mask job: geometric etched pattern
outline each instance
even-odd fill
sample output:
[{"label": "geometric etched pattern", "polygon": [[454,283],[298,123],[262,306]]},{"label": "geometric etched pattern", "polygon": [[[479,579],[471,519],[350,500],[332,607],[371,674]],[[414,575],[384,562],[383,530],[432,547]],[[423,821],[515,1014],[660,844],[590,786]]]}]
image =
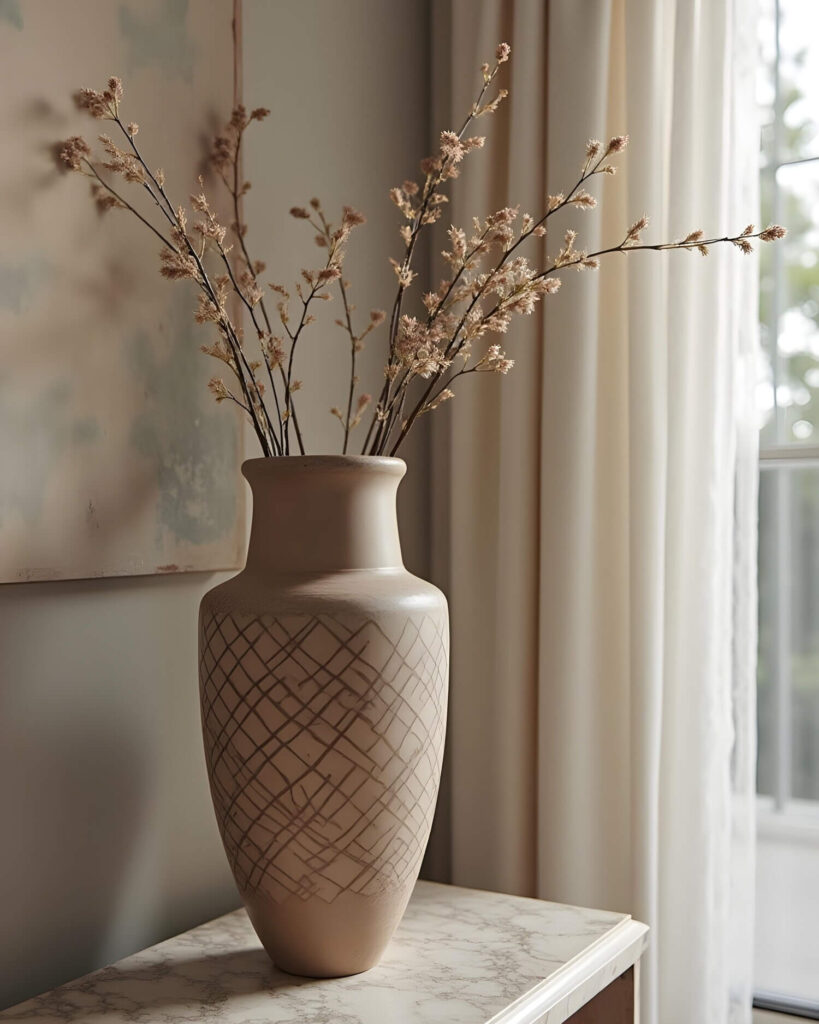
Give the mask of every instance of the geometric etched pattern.
[{"label": "geometric etched pattern", "polygon": [[200,681],[203,733],[213,801],[225,849],[239,889],[265,895],[277,903],[291,896],[332,901],[341,891],[370,896],[401,887],[417,873],[431,827],[443,755],[448,665],[447,612],[380,615],[378,621],[358,615],[255,616],[202,610],[200,625]]}]

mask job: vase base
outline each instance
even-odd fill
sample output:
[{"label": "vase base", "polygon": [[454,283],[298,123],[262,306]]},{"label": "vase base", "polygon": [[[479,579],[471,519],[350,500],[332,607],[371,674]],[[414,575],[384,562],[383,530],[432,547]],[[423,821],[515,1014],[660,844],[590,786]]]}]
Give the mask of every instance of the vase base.
[{"label": "vase base", "polygon": [[404,890],[377,897],[365,897],[347,893],[341,894],[331,903],[316,899],[306,900],[291,898],[277,905],[265,897],[244,894],[243,899],[253,926],[274,965],[286,973],[299,977],[320,978],[345,977],[364,973],[377,965],[404,912],[412,890],[412,884]]}]

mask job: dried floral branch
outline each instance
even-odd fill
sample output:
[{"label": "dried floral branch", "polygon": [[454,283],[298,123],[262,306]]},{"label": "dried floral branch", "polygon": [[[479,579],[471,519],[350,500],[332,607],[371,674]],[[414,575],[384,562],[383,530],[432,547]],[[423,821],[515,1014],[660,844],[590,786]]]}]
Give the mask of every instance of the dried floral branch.
[{"label": "dried floral branch", "polygon": [[[125,127],[116,109],[113,118],[132,149],[132,157],[143,174],[136,176],[147,190],[164,216],[181,232],[181,239],[191,258],[195,261],[201,282],[211,301],[215,301],[215,290],[211,284],[202,261],[206,240],[214,242],[226,266],[236,294],[252,312],[252,308],[236,281],[222,245],[227,230],[218,223],[212,212],[204,192],[204,182],[200,175],[199,181],[200,193],[190,199],[195,208],[207,219],[194,225],[199,231],[202,241],[201,249],[197,252],[185,231],[185,225],[181,222],[180,207],[174,207],[166,193],[163,171],[153,172],[143,158],[135,140],[139,127],[133,123]],[[242,378],[249,393],[248,398],[255,419],[257,411],[263,422],[263,431],[278,454],[283,454],[280,440],[276,438],[272,423],[263,399],[264,387],[257,381],[254,370],[244,352],[239,333],[229,321],[226,326],[235,355],[241,363],[248,380]],[[119,93],[121,98],[122,88],[120,83]]]},{"label": "dried floral branch", "polygon": [[162,275],[171,280],[192,279],[204,294],[204,303],[200,302],[196,318],[199,323],[215,322],[231,355],[225,359],[239,381],[244,399],[263,451],[267,455],[280,453],[280,448],[273,436],[272,426],[263,399],[263,390],[256,378],[253,367],[244,354],[240,329],[233,324],[225,309],[223,289],[211,281],[203,262],[208,235],[203,232],[199,249],[195,248],[186,230],[187,218],[183,207],[172,204],[164,188],[164,173],[151,171],[134,140],[139,129],[135,123],[124,124],[118,111],[123,92],[121,80],[112,77],[103,92],[83,88],[76,96],[77,105],[96,118],[115,122],[127,141],[131,152],[122,151],[107,134],[99,136],[106,156],[99,162],[102,168],[147,191],[157,209],[171,226],[170,241],[104,180],[94,164],[90,148],[83,138],[75,137],[63,146],[60,158],[69,169],[93,173],[95,185],[116,201],[115,205],[108,204],[105,208],[126,208],[133,213],[160,238],[164,246],[160,254]]},{"label": "dried floral branch", "polygon": [[[251,182],[243,178],[241,173],[242,147],[245,133],[251,123],[264,121],[271,111],[263,107],[253,109],[249,114],[242,104],[234,108],[229,121],[221,133],[213,139],[211,150],[211,164],[231,197],[234,219],[230,227],[238,241],[244,265],[242,276],[250,287],[260,294],[258,306],[265,325],[263,330],[256,320],[255,313],[251,314],[260,344],[276,409],[279,426],[279,440],[283,450],[286,446],[283,413],[276,384],[273,378],[274,369],[278,369],[282,386],[286,390],[287,384],[283,358],[271,360],[271,354],[278,355],[282,339],[274,339],[272,323],[258,278],[265,269],[265,262],[251,259],[246,242],[248,228],[242,218],[241,201],[251,188]],[[293,424],[300,453],[306,454],[295,404],[291,396],[289,418]]]},{"label": "dried floral branch", "polygon": [[[329,222],[318,198],[289,212],[309,224],[327,257],[319,269],[303,269],[295,288],[297,318],[291,321],[291,294],[283,285],[272,283],[279,324],[275,330],[259,280],[265,263],[252,260],[246,244],[247,226],[242,219],[241,200],[251,186],[241,174],[242,143],[249,124],[267,117],[267,109],[235,107],[225,128],[213,141],[211,163],[231,199],[233,222],[223,226],[208,199],[202,179],[190,202],[197,218],[188,231],[186,208],[173,204],[166,191],[164,172],[150,168],[136,142],[139,126],[121,118],[122,82],[112,77],[103,91],[82,89],[77,104],[95,118],[115,123],[125,141],[124,149],[105,133],[99,136],[103,154],[96,159],[86,141],[77,135],[64,142],[60,155],[65,166],[90,178],[93,199],[101,212],[121,208],[134,214],[161,242],[160,273],[170,280],[193,280],[199,290],[195,321],[216,326],[219,339],[201,350],[227,365],[240,387],[235,393],[221,377],[212,377],[208,386],[216,401],[231,401],[250,417],[265,455],[290,455],[292,422],[300,453],[306,452],[293,398],[302,385],[295,375],[295,350],[305,330],[315,322],[313,303],[331,298],[330,286],[336,281],[343,314],[334,321],[344,332],[350,345],[350,376],[344,404],[331,409],[343,430],[342,452],[347,453],[352,434],[372,402],[371,395],[359,392],[358,357],[369,334],[388,318],[385,375],[361,449],[366,455],[396,454],[418,418],[454,398],[456,381],[476,373],[507,374],[515,364],[494,338],[508,331],[515,317],[531,315],[541,300],[559,289],[561,271],[597,269],[603,256],[638,251],[695,250],[706,256],[711,246],[727,242],[746,254],[753,251],[752,241],[774,242],[786,234],[777,224],[758,231],[750,224],[740,234],[706,238],[700,229],[674,242],[643,243],[647,217],[635,220],[619,243],[591,252],[578,248],[575,228],[566,230],[555,254],[539,268],[520,252],[524,242],[547,239],[549,219],[562,210],[592,211],[598,202],[586,187],[593,178],[615,174],[614,157],[626,148],[628,136],[614,136],[605,145],[593,138],[587,144],[576,182],[567,192],[547,196],[537,217],[510,206],[473,220],[469,231],[451,224],[442,256],[449,269],[439,286],[423,295],[421,316],[404,313],[404,301],[417,275],[412,265],[421,230],[438,222],[447,199],[442,187],[458,177],[464,156],[484,146],[484,137],[465,135],[475,119],[495,111],[507,93],[501,88],[490,101],[486,95],[512,51],[502,42],[496,51],[494,64],[481,65],[482,84],[458,131],[442,131],[437,154],[421,162],[421,181],[406,180],[389,195],[406,220],[399,232],[404,246],[401,260],[391,260],[397,281],[390,315],[372,309],[367,325],[358,331],[343,266],[351,231],[365,221],[362,213],[345,206],[338,227]],[[159,228],[101,174],[110,174],[146,192],[163,223]],[[261,359],[250,359],[244,349],[242,329],[228,313],[229,295],[234,295],[250,320],[260,347]],[[220,273],[211,275],[205,264],[216,259]],[[226,242],[229,231],[235,236],[238,250]],[[264,367],[266,384],[256,375]]]},{"label": "dried floral branch", "polygon": [[[437,352],[438,366],[431,369],[429,359],[422,361],[424,372],[420,375],[431,377],[430,382],[405,424],[403,416],[408,389],[419,368],[411,362],[398,369],[388,365],[386,391],[375,414],[382,418],[371,449],[374,454],[387,451],[394,428],[401,423],[400,442],[421,412],[426,409],[436,386],[454,356],[463,350],[458,337],[487,289],[491,290],[518,247],[532,236],[540,238],[546,235],[545,222],[554,214],[570,205],[583,210],[594,209],[597,201],[582,185],[598,174],[612,174],[616,171],[607,158],[625,149],[627,136],[614,136],[605,148],[596,140],[589,140],[579,178],[568,193],[547,197],[546,209],[537,220],[524,213],[517,236],[512,227],[519,215],[519,207],[499,210],[483,222],[473,221],[474,235],[468,240],[465,232],[453,225],[449,230],[450,248],[442,254],[453,270],[449,279],[443,282],[436,293],[429,293],[423,300],[427,309],[426,332],[418,338],[419,352],[436,354],[440,342],[451,331],[442,353]],[[489,276],[479,279],[467,275],[494,246],[501,250],[500,258]],[[467,298],[469,302],[454,330],[445,314]],[[498,62],[491,76],[483,67],[484,80],[490,79],[498,72],[502,57],[508,60],[509,50],[502,43],[497,52]]]},{"label": "dried floral branch", "polygon": [[[343,305],[344,319],[337,319],[335,324],[345,330],[350,342],[350,378],[345,414],[335,406],[329,411],[340,420],[344,433],[342,453],[347,454],[351,430],[358,426],[372,399],[371,395],[362,393],[355,403],[355,394],[357,386],[360,382],[356,372],[356,365],[358,353],[363,350],[365,338],[386,319],[386,314],[380,310],[371,310],[368,324],[360,334],[356,334],[352,321],[352,313],[355,307],[351,305],[349,298],[349,283],[341,273],[337,282]],[[329,249],[334,243],[334,228],[325,216],[320,200],[314,197],[309,203],[313,213],[308,216],[309,222],[316,232],[315,241],[320,247]],[[346,219],[351,214],[355,213],[357,223],[363,223],[363,216],[346,207],[342,216]]]},{"label": "dried floral branch", "polygon": [[501,66],[508,61],[511,51],[508,44],[502,43],[497,47],[494,66],[484,63],[481,68],[482,82],[477,96],[457,132],[442,131],[438,155],[425,158],[421,163],[421,170],[425,177],[422,185],[410,180],[391,190],[390,197],[409,222],[400,231],[405,247],[402,261],[391,260],[397,278],[398,286],[390,317],[388,363],[382,390],[365,443],[365,450],[374,431],[373,450],[382,450],[389,430],[387,409],[396,403],[391,395],[393,380],[390,370],[395,354],[404,294],[416,275],[411,267],[418,237],[423,227],[436,223],[441,216],[441,206],[448,199],[439,191],[444,182],[459,177],[459,164],[468,153],[483,147],[485,140],[483,136],[465,137],[465,133],[475,119],[489,113],[494,113],[508,94],[504,88],[500,90],[492,101],[485,102],[486,93],[497,76]]}]

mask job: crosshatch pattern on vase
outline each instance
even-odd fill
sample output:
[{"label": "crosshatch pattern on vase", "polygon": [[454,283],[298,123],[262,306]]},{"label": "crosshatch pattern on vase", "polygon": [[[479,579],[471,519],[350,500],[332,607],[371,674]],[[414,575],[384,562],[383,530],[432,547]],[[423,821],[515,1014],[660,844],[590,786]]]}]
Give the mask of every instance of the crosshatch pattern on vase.
[{"label": "crosshatch pattern on vase", "polygon": [[331,901],[343,891],[371,897],[413,882],[432,823],[445,725],[448,628],[446,612],[379,616],[378,622],[358,615],[245,616],[203,610],[200,643],[203,730],[213,798],[221,834],[236,881],[242,890],[263,893],[278,903],[292,895]]}]

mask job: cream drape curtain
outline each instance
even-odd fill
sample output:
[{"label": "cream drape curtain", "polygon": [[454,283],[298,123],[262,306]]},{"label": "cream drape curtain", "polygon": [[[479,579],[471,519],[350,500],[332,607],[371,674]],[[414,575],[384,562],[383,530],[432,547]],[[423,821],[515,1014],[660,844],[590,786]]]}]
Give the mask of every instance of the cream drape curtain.
[{"label": "cream drape curtain", "polygon": [[[505,341],[517,363],[508,378],[472,377],[434,427],[435,490],[446,529],[437,536],[437,561],[452,603],[453,659],[445,833],[452,882],[631,912],[652,926],[652,947],[644,970],[644,1020],[650,1024],[713,1024],[750,1020],[753,850],[756,441],[752,402],[755,352],[755,260],[717,249],[705,260],[695,254],[636,254],[608,259],[599,272],[572,273],[539,314],[515,324]],[[757,141],[753,104],[755,14],[751,0],[438,0],[434,5],[436,123],[450,127],[468,107],[476,68],[502,38],[513,45],[508,106],[489,125],[489,151],[469,158],[450,213],[455,224],[508,204],[537,212],[546,194],[573,184],[587,139],[628,132],[632,139],[617,177],[605,180],[599,210],[574,216],[584,249],[622,239],[626,225],[646,211],[655,240],[680,237],[697,226],[718,234],[756,219]]]}]

